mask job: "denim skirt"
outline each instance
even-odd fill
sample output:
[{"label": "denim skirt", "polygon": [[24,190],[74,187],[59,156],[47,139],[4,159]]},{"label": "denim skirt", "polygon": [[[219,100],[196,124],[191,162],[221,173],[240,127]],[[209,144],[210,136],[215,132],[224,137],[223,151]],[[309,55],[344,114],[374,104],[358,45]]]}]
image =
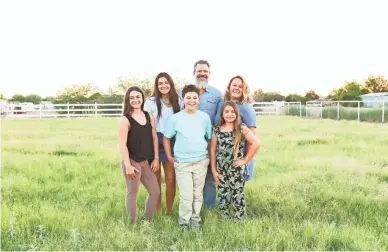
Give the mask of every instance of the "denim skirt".
[{"label": "denim skirt", "polygon": [[[167,158],[163,144],[163,134],[161,132],[157,132],[158,139],[159,145],[159,158],[160,162],[168,162]],[[173,149],[175,142],[175,137],[173,138],[171,138],[170,141],[171,153],[173,157],[174,155]]]}]

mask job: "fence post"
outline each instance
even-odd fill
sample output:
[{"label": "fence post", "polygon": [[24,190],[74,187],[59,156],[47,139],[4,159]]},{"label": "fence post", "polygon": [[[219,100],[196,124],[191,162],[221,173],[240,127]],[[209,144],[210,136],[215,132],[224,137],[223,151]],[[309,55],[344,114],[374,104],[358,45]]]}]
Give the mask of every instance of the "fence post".
[{"label": "fence post", "polygon": [[358,117],[358,121],[360,121],[360,101],[358,101],[358,111],[357,109]]},{"label": "fence post", "polygon": [[276,116],[278,112],[277,111],[277,102],[275,100],[274,104],[275,108],[275,114]]},{"label": "fence post", "polygon": [[40,108],[39,107],[40,113],[40,118],[42,118],[42,104],[39,104]]},{"label": "fence post", "polygon": [[302,106],[301,102],[299,102],[300,108],[300,117],[302,117]]},{"label": "fence post", "polygon": [[308,104],[306,101],[305,108],[306,114],[305,116],[307,119],[308,115]]},{"label": "fence post", "polygon": [[70,118],[70,114],[69,105],[69,101],[67,104],[67,108],[68,116],[66,117]]},{"label": "fence post", "polygon": [[321,101],[320,106],[321,104],[320,109],[321,120],[323,117],[323,104]]},{"label": "fence post", "polygon": [[339,100],[337,103],[337,120],[339,120]]},{"label": "fence post", "polygon": [[95,102],[95,117],[97,117],[97,102]]},{"label": "fence post", "polygon": [[385,101],[383,98],[382,112],[382,121],[384,124],[385,117],[384,119],[385,109]]},{"label": "fence post", "polygon": [[289,103],[287,103],[287,107],[288,111],[287,110],[287,115],[289,115]]}]

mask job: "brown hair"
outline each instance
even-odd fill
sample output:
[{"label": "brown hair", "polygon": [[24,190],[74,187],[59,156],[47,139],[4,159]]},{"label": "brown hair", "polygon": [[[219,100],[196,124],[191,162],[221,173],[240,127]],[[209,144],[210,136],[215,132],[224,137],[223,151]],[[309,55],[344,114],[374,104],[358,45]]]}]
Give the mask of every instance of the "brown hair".
[{"label": "brown hair", "polygon": [[186,93],[190,92],[194,92],[198,94],[198,96],[200,96],[200,92],[199,88],[195,85],[191,84],[187,85],[186,84],[182,90],[182,98],[184,98],[186,94]]},{"label": "brown hair", "polygon": [[253,102],[253,100],[250,96],[250,91],[248,86],[245,80],[242,76],[238,75],[231,78],[225,92],[224,99],[224,101],[229,101],[231,100],[230,89],[231,84],[233,81],[233,80],[237,78],[241,80],[242,82],[242,96],[239,102],[242,104],[249,104]]},{"label": "brown hair", "polygon": [[236,118],[233,124],[234,126],[233,132],[234,138],[234,160],[235,158],[236,160],[238,151],[239,145],[242,139],[241,125],[240,112],[237,105],[234,101],[228,101],[224,102],[221,108],[220,118],[217,125],[220,126],[224,125],[225,123],[223,116],[224,111],[227,106],[231,106],[233,108],[236,115]]},{"label": "brown hair", "polygon": [[124,101],[124,107],[122,115],[124,116],[127,115],[131,115],[132,113],[132,108],[130,105],[129,101],[130,97],[130,93],[133,91],[135,91],[140,92],[142,96],[142,101],[141,108],[142,112],[144,109],[144,105],[145,101],[144,97],[144,93],[140,88],[136,86],[133,86],[128,88],[125,94]]},{"label": "brown hair", "polygon": [[204,60],[199,60],[195,62],[194,65],[194,72],[196,70],[196,66],[200,64],[205,64],[209,67],[207,68],[210,68],[210,65],[208,61]]},{"label": "brown hair", "polygon": [[154,84],[154,88],[153,95],[155,98],[158,114],[157,118],[159,121],[161,114],[161,99],[162,95],[160,91],[159,92],[158,83],[159,79],[163,77],[167,80],[170,85],[169,98],[169,100],[173,108],[174,113],[176,113],[180,111],[179,101],[179,97],[176,90],[173,80],[169,74],[165,72],[161,72],[156,76]]}]

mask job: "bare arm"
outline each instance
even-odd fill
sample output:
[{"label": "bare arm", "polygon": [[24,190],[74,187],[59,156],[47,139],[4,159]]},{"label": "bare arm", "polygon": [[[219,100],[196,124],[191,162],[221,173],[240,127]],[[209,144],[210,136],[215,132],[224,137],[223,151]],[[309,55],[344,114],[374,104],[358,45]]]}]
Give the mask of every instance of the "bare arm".
[{"label": "bare arm", "polygon": [[123,116],[121,118],[118,135],[119,145],[121,156],[122,159],[124,163],[126,176],[130,179],[134,179],[136,175],[134,171],[139,172],[136,168],[131,165],[129,157],[129,152],[127,146],[127,142],[128,132],[130,128],[130,124],[127,118]]},{"label": "bare arm", "polygon": [[150,114],[151,123],[152,129],[152,133],[154,149],[154,159],[151,165],[151,169],[155,172],[155,171],[159,170],[159,144],[156,130],[154,117]]},{"label": "bare arm", "polygon": [[124,117],[121,117],[118,134],[119,146],[120,151],[122,160],[124,161],[124,164],[129,164],[130,162],[129,158],[129,154],[127,146],[127,142],[128,132],[130,128],[130,124],[127,118],[123,116]]},{"label": "bare arm", "polygon": [[256,127],[248,127],[252,132],[255,136],[256,134]]},{"label": "bare arm", "polygon": [[152,129],[152,133],[154,148],[154,154],[155,152],[154,157],[155,159],[159,159],[159,144],[156,130],[154,117],[151,115],[150,114]]},{"label": "bare arm", "polygon": [[172,158],[171,149],[170,139],[165,137],[164,135],[163,140],[163,145],[166,155],[167,158],[170,163],[174,164],[175,161],[173,157]]},{"label": "bare arm", "polygon": [[216,155],[217,141],[217,137],[213,132],[212,134],[212,138],[209,142],[209,155],[210,159],[211,169],[213,173],[216,172]]},{"label": "bare arm", "polygon": [[244,127],[243,132],[242,132],[247,142],[250,146],[248,152],[244,158],[244,160],[247,164],[249,162],[260,148],[260,143],[258,137],[254,135],[250,129]]}]

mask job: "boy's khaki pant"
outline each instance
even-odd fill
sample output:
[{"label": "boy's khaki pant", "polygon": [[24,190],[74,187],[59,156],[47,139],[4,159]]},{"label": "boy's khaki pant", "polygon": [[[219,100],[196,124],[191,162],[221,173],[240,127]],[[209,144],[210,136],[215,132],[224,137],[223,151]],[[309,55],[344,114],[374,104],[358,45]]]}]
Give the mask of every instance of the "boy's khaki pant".
[{"label": "boy's khaki pant", "polygon": [[176,176],[177,183],[179,188],[180,195],[179,210],[179,225],[199,224],[201,221],[200,212],[202,207],[203,199],[203,189],[208,168],[209,163],[209,159],[207,158],[197,162],[189,163],[175,163],[174,165]]}]

